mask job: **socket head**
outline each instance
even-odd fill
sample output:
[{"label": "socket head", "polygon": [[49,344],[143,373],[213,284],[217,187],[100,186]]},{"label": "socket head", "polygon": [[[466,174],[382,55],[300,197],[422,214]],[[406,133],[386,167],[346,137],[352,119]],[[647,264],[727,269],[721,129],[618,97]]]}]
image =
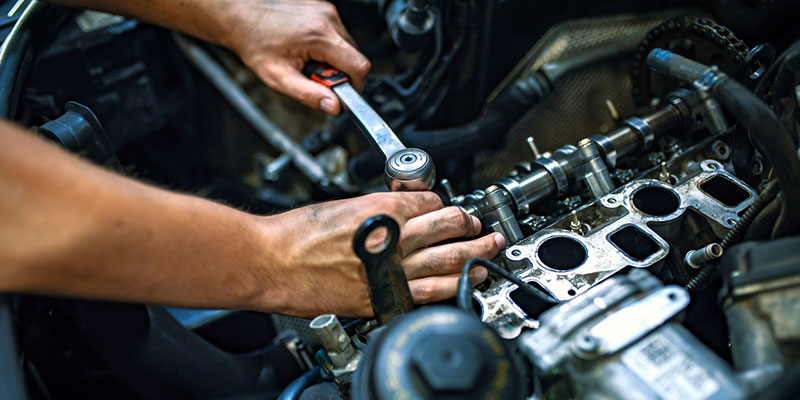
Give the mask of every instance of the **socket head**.
[{"label": "socket head", "polygon": [[391,191],[428,191],[434,186],[436,175],[435,168],[431,158],[426,152],[420,149],[412,148],[408,148],[396,152],[388,158],[385,167],[385,176],[387,185]]}]

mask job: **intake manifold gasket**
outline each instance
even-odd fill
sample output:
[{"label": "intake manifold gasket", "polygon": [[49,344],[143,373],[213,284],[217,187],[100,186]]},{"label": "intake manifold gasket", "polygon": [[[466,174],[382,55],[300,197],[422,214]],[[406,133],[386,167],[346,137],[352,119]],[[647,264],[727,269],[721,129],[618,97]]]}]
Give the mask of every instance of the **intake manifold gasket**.
[{"label": "intake manifold gasket", "polygon": [[[524,281],[534,283],[561,301],[569,300],[626,267],[645,268],[658,265],[668,254],[671,245],[653,228],[677,224],[689,209],[704,217],[710,224],[716,235],[722,237],[738,220],[738,215],[755,200],[757,193],[724,169],[723,165],[713,160],[699,161],[699,171],[693,176],[674,186],[658,180],[648,179],[635,180],[578,211],[585,213],[593,211],[600,216],[590,231],[585,236],[559,226],[559,221],[506,249],[504,255],[509,264],[520,268],[514,273]],[[482,321],[492,326],[505,338],[515,338],[523,327],[534,328],[538,325],[512,300],[511,293],[518,287],[507,280],[492,284],[486,291],[475,291],[474,296],[482,308]],[[728,183],[747,193],[748,197],[737,199],[738,203],[732,205],[730,199],[715,197],[700,188],[706,183],[723,178]]]}]

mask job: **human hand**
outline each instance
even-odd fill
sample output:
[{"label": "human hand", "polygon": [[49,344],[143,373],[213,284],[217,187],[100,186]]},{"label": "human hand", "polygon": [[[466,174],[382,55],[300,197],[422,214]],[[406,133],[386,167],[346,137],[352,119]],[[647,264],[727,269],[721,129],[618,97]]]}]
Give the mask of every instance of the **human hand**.
[{"label": "human hand", "polygon": [[[372,315],[364,268],[352,249],[352,242],[356,230],[367,218],[379,214],[386,214],[394,218],[400,226],[398,250],[415,304],[421,304],[443,300],[455,296],[460,271],[466,261],[472,257],[493,258],[505,245],[502,235],[495,233],[476,239],[442,245],[434,244],[450,239],[475,236],[481,232],[480,221],[456,207],[444,208],[438,196],[430,192],[398,192],[373,194],[353,199],[336,201],[309,206],[278,215],[265,218],[262,225],[278,239],[273,248],[268,250],[277,253],[280,274],[264,278],[269,285],[280,289],[270,291],[272,297],[268,302],[281,304],[279,312],[296,316],[311,317],[324,313],[331,313],[351,317]],[[472,270],[472,279],[476,284],[486,279],[487,272],[483,267]]]},{"label": "human hand", "polygon": [[218,41],[237,52],[245,64],[249,67],[270,87],[310,107],[335,115],[340,112],[341,106],[337,96],[328,88],[309,79],[302,74],[302,68],[311,59],[330,64],[350,76],[351,82],[357,90],[361,89],[371,66],[369,60],[355,48],[355,43],[344,27],[334,5],[326,1],[312,0],[248,0],[228,3],[227,7],[231,7],[230,30]]}]

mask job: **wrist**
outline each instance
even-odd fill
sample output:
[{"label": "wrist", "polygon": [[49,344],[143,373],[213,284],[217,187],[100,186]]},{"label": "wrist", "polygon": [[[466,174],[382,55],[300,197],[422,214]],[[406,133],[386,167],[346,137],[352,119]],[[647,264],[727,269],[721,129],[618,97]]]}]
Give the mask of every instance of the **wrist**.
[{"label": "wrist", "polygon": [[236,294],[237,302],[242,305],[239,308],[271,313],[279,312],[285,308],[293,299],[286,293],[284,280],[290,271],[286,257],[283,256],[288,250],[282,240],[280,215],[270,216],[259,216],[247,215],[246,227],[250,253],[245,259],[245,265],[240,267],[243,276],[248,277],[244,281],[243,290]]}]

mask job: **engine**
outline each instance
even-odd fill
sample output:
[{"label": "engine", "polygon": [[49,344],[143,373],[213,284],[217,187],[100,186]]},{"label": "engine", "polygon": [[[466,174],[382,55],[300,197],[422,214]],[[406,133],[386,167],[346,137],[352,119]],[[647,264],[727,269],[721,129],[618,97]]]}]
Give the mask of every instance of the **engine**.
[{"label": "engine", "polygon": [[[800,9],[793,1],[617,2],[610,4],[554,5],[550,13],[526,1],[335,0],[342,18],[376,67],[362,94],[405,146],[423,151],[413,155],[436,164],[435,192],[446,202],[481,220],[484,232],[502,233],[508,245],[495,260],[470,260],[490,270],[489,279],[476,287],[460,285],[457,300],[414,309],[398,258],[385,257],[366,267],[376,319],[344,319],[328,314],[309,320],[234,311],[167,309],[155,306],[103,305],[29,296],[13,302],[29,384],[36,398],[67,398],[90,386],[88,397],[159,398],[173,390],[175,382],[146,386],[136,368],[152,367],[160,375],[186,365],[185,386],[229,378],[214,374],[214,363],[233,363],[244,371],[266,371],[262,358],[274,360],[269,370],[279,384],[269,395],[290,398],[697,399],[795,398],[799,392],[800,208],[800,32],[796,23]],[[6,89],[0,112],[99,164],[154,182],[266,214],[314,202],[385,190],[384,160],[349,116],[327,117],[310,113],[267,89],[227,50],[130,19],[34,3],[20,16],[8,17],[15,25],[0,56],[0,84]],[[148,357],[137,358],[122,350],[149,342]],[[393,222],[375,217],[361,228],[391,227]],[[248,387],[263,378],[233,379],[230,388]],[[209,358],[208,370],[195,364],[192,354]],[[154,338],[194,337],[181,344]],[[52,71],[69,71],[74,80]]]}]

